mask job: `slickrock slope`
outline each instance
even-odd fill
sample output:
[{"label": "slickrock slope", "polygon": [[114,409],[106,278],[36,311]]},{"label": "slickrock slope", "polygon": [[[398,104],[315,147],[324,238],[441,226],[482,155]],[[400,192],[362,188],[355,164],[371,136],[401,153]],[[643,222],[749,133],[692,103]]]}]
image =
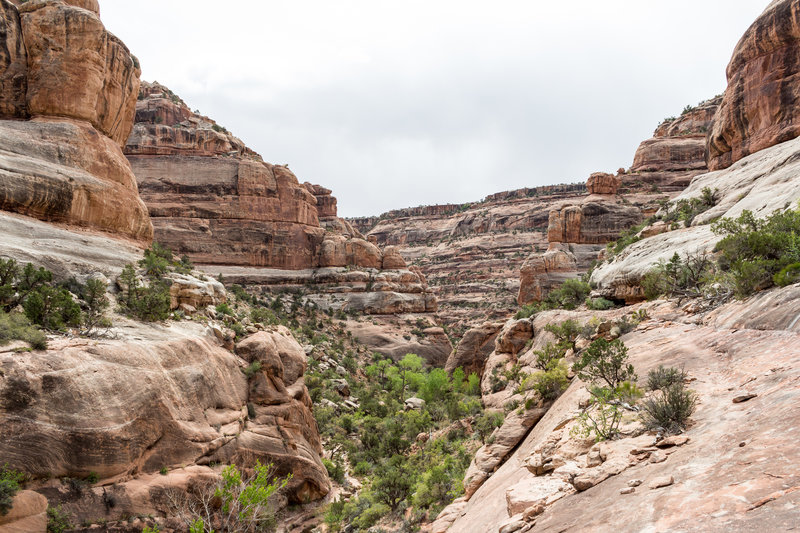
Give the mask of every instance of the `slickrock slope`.
[{"label": "slickrock slope", "polygon": [[[569,436],[570,426],[586,393],[581,383],[573,383],[501,466],[466,501],[458,501],[444,511],[432,530],[474,533],[501,531],[669,531],[784,531],[794,525],[800,496],[800,479],[793,470],[800,458],[792,436],[798,421],[794,406],[800,397],[797,366],[799,333],[797,285],[760,294],[745,303],[732,303],[704,316],[692,315],[668,302],[647,304],[651,318],[623,337],[639,376],[662,364],[686,369],[691,379],[690,387],[699,394],[699,404],[691,425],[674,447],[654,448],[655,436],[627,437],[599,445]],[[613,313],[548,312],[536,318],[536,336],[546,322],[574,318],[585,321],[592,313],[604,317]],[[735,397],[752,396],[746,403],[733,403]]]},{"label": "slickrock slope", "polygon": [[629,246],[609,263],[602,264],[592,275],[592,281],[596,283],[600,292],[611,298],[633,302],[643,299],[643,294],[639,282],[642,276],[661,259],[668,260],[675,252],[682,256],[712,249],[721,236],[711,233],[709,222],[719,217],[737,217],[745,210],[750,210],[758,217],[765,217],[775,210],[795,205],[800,198],[800,140],[795,139],[761,151],[745,158],[724,170],[704,174],[695,178],[687,189],[675,199],[699,197],[703,188],[717,189],[718,204],[695,218],[690,227],[664,233],[643,239]]},{"label": "slickrock slope", "polygon": [[709,137],[708,156],[710,170],[717,170],[725,168],[746,156],[763,149],[797,137],[800,133],[800,59],[797,52],[800,38],[800,3],[796,0],[773,1],[746,32],[737,45],[727,69],[728,86]]},{"label": "slickrock slope", "polygon": [[67,2],[56,0],[39,0],[22,3],[18,7],[6,0],[1,0],[0,6],[3,46],[0,56],[0,208],[45,220],[87,227],[146,243],[152,238],[152,229],[146,208],[138,196],[135,178],[121,148],[132,127],[140,72],[138,62],[121,41],[106,31],[98,16],[96,2]]},{"label": "slickrock slope", "polygon": [[240,140],[209,118],[192,112],[180,98],[163,85],[144,82],[136,107],[136,123],[125,150],[138,179],[141,195],[148,207],[155,229],[155,239],[180,254],[185,254],[215,276],[221,273],[232,282],[260,286],[267,292],[303,289],[310,299],[324,308],[352,310],[382,314],[436,311],[436,301],[419,272],[407,269],[406,263],[395,248],[382,249],[367,240],[347,222],[337,217],[336,200],[329,189],[309,183],[301,184],[288,167],[266,163]]}]

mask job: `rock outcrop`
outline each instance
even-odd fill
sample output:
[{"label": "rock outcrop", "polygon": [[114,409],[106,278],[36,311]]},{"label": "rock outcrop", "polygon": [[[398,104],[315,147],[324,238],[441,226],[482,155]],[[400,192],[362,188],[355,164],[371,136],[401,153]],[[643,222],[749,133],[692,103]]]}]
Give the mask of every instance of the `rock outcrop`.
[{"label": "rock outcrop", "polygon": [[652,138],[642,142],[636,152],[631,170],[623,176],[624,187],[634,189],[655,189],[667,192],[679,191],[685,188],[693,177],[708,170],[706,162],[706,137],[711,129],[713,120],[722,98],[716,97],[701,103],[694,107],[688,106],[679,117],[667,119],[659,125]]},{"label": "rock outcrop", "polygon": [[269,164],[237,138],[210,118],[192,112],[183,100],[163,85],[144,82],[136,107],[136,123],[125,150],[138,179],[141,195],[147,205],[155,230],[155,239],[175,252],[236,283],[259,286],[268,292],[301,289],[311,300],[325,308],[383,314],[433,312],[436,308],[436,300],[421,273],[410,270],[396,248],[383,250],[363,237],[349,222],[337,217],[337,200],[327,188],[306,182],[302,185],[287,166]]},{"label": "rock outcrop", "polygon": [[153,220],[156,240],[180,254],[187,254],[195,263],[263,267],[294,270],[322,267],[354,267],[382,268],[382,251],[344,224],[337,224],[336,200],[329,189],[308,183],[302,185],[287,166],[269,164],[224,128],[209,118],[192,112],[181,99],[166,87],[156,83],[143,83],[136,109],[136,123],[124,150],[138,179],[140,192]]},{"label": "rock outcrop", "polygon": [[[800,393],[796,368],[791,362],[799,356],[797,345],[800,325],[792,317],[799,307],[792,303],[798,289],[794,286],[763,293],[746,302],[734,302],[706,315],[688,315],[673,303],[647,304],[651,318],[623,337],[631,360],[640,376],[662,364],[684,369],[692,379],[689,386],[699,395],[693,423],[680,438],[660,440],[654,434],[623,431],[622,438],[597,444],[570,434],[578,407],[588,396],[583,383],[574,383],[518,441],[503,458],[493,459],[492,444],[477,454],[465,480],[468,495],[443,511],[436,523],[436,532],[483,533],[489,531],[588,531],[657,529],[695,531],[784,530],[793,524],[798,482],[785,475],[800,458],[790,436],[797,417],[794,406]],[[572,318],[584,322],[597,313],[556,311],[536,315],[536,335],[544,324]],[[706,442],[715,442],[720,453],[707,454]],[[530,361],[527,352],[518,359],[523,368]],[[762,473],[767,462],[771,472],[780,471],[779,477]],[[618,316],[621,310],[602,312],[603,317]],[[736,397],[751,397],[746,403],[733,403]],[[499,441],[504,428],[495,433]]]},{"label": "rock outcrop", "polygon": [[710,250],[722,236],[714,234],[710,227],[710,221],[720,217],[736,218],[745,210],[749,210],[759,217],[766,217],[775,210],[795,205],[800,198],[797,176],[800,171],[800,140],[795,139],[750,155],[724,170],[712,172],[696,177],[689,186],[676,200],[700,197],[704,188],[716,190],[717,205],[694,218],[690,227],[660,233],[643,239],[630,245],[611,261],[603,264],[593,273],[592,280],[606,297],[633,302],[643,300],[643,292],[639,282],[646,272],[660,260],[668,260],[677,252],[681,257]]},{"label": "rock outcrop", "polygon": [[6,351],[0,354],[4,374],[0,378],[0,422],[7,437],[0,444],[0,453],[10,465],[38,477],[85,477],[92,471],[105,480],[191,465],[258,459],[274,463],[280,474],[293,473],[289,496],[297,503],[319,498],[329,491],[329,482],[320,458],[322,450],[303,377],[306,354],[285,328],[259,333],[240,343],[239,350],[247,362],[261,361],[261,368],[249,379],[242,371],[242,364],[235,355],[219,346],[213,333],[203,334],[198,325],[182,324],[162,333],[148,331],[149,341],[57,341],[49,351],[33,356]]},{"label": "rock outcrop", "polygon": [[0,4],[0,21],[3,25],[0,87],[0,208],[44,220],[86,227],[145,243],[152,239],[152,229],[146,209],[138,196],[136,180],[120,149],[132,128],[140,71],[138,62],[119,39],[106,31],[98,16],[96,2],[66,2],[58,0],[41,0],[22,3],[18,6],[4,0]]},{"label": "rock outcrop", "polygon": [[768,147],[793,139],[800,134],[800,58],[797,51],[800,40],[800,3],[796,0],[773,1],[763,13],[748,29],[737,45],[727,69],[728,85],[709,136],[708,151],[708,163],[711,170],[724,169],[746,156]]}]

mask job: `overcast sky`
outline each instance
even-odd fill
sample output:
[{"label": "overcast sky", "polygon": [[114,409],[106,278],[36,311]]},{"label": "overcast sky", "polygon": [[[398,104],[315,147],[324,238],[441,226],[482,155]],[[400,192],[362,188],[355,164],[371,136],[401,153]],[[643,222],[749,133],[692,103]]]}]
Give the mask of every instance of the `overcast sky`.
[{"label": "overcast sky", "polygon": [[108,29],[123,39],[142,63],[144,80],[157,80],[173,89],[192,107],[217,120],[273,164],[288,163],[299,179],[330,187],[339,200],[339,216],[374,215],[390,209],[427,204],[472,202],[494,192],[530,186],[582,181],[592,172],[631,166],[635,150],[664,117],[679,114],[683,107],[724,92],[726,66],[738,39],[769,2],[765,0],[585,0],[559,1],[371,0],[240,0],[232,3],[215,0],[101,0],[101,15]]}]

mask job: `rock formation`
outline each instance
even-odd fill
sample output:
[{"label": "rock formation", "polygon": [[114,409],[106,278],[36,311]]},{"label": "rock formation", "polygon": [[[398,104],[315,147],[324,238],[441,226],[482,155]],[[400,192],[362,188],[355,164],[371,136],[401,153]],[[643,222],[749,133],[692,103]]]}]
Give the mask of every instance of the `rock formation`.
[{"label": "rock formation", "polygon": [[631,170],[623,176],[624,187],[630,189],[659,190],[667,192],[675,192],[684,189],[694,176],[707,171],[706,158],[706,137],[711,128],[715,113],[721,101],[721,96],[700,103],[694,107],[688,106],[679,117],[667,119],[658,126],[652,138],[642,142],[636,152]]},{"label": "rock formation", "polygon": [[800,37],[800,2],[793,0],[773,1],[763,13],[748,29],[737,45],[727,69],[728,85],[709,136],[708,151],[708,163],[711,170],[724,169],[746,156],[768,147],[793,139],[800,134],[800,57],[797,52]]},{"label": "rock formation", "polygon": [[268,293],[297,288],[309,294],[309,298],[325,308],[354,310],[372,313],[431,312],[436,310],[436,301],[420,274],[410,270],[396,249],[383,250],[367,240],[347,222],[337,217],[337,202],[329,189],[308,182],[301,184],[287,166],[268,164],[242,142],[212,120],[191,111],[179,97],[161,84],[144,82],[136,106],[136,123],[125,150],[138,179],[141,195],[148,207],[155,230],[155,239],[180,255],[184,254],[207,270],[244,285],[259,285]]},{"label": "rock formation", "polygon": [[[0,453],[10,465],[37,477],[85,477],[92,471],[103,479],[130,480],[133,474],[171,470],[186,465],[202,465],[259,459],[274,463],[279,474],[293,473],[288,496],[297,503],[319,498],[329,491],[328,475],[320,460],[321,446],[303,377],[306,354],[285,328],[256,334],[239,343],[237,351],[247,362],[260,361],[261,369],[248,379],[237,356],[219,346],[216,336],[190,323],[173,326],[169,333],[148,332],[149,341],[61,341],[34,358],[5,349],[0,355],[4,371],[0,381],[0,420],[6,436],[0,444]],[[124,484],[115,515],[138,512],[167,511],[154,492],[144,508],[133,508],[132,493]]]},{"label": "rock formation", "polygon": [[0,4],[3,45],[0,55],[0,150],[4,155],[0,164],[0,209],[19,213],[44,220],[82,226],[146,243],[152,238],[152,229],[146,209],[138,196],[136,180],[120,149],[132,128],[140,71],[138,63],[121,41],[106,31],[99,17],[96,2],[66,2],[58,0],[40,0],[21,3],[18,7],[4,0]]},{"label": "rock formation", "polygon": [[336,227],[336,200],[328,189],[308,183],[301,184],[287,166],[267,164],[242,142],[212,120],[192,112],[178,96],[162,85],[143,83],[139,100],[136,104],[136,123],[124,150],[138,179],[141,196],[147,205],[154,224],[156,240],[198,263],[265,267],[292,270],[338,266],[382,268],[382,252],[357,234],[327,232],[320,222]]}]

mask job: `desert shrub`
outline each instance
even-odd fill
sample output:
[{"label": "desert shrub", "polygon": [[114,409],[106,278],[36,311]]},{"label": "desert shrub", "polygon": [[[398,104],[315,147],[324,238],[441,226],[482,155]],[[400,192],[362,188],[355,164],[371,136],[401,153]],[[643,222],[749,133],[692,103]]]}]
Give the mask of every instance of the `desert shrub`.
[{"label": "desert shrub", "polygon": [[191,495],[176,491],[170,493],[170,500],[177,516],[192,530],[205,533],[212,533],[217,529],[224,531],[272,531],[276,524],[276,498],[292,476],[278,478],[273,475],[272,464],[263,465],[257,460],[252,469],[252,473],[246,473],[232,464],[222,470],[220,479],[201,487]]},{"label": "desert shrub", "polygon": [[221,303],[216,305],[215,309],[218,314],[230,316],[235,316],[235,313],[231,307],[226,303]]},{"label": "desert shrub", "polygon": [[48,519],[47,524],[47,533],[62,533],[72,528],[73,526],[71,522],[69,513],[61,508],[60,505],[56,507],[47,507],[47,514]]},{"label": "desert shrub", "polygon": [[707,187],[701,190],[701,196],[688,199],[681,199],[671,204],[664,218],[665,222],[671,222],[684,221],[687,227],[691,225],[695,217],[713,207],[718,203],[718,192]]},{"label": "desert shrub", "polygon": [[145,250],[143,259],[139,261],[139,265],[144,271],[147,276],[153,278],[160,278],[172,270],[173,264],[173,255],[171,250],[162,246],[157,242],[154,241],[150,248]]},{"label": "desert shrub", "polygon": [[475,419],[474,425],[474,429],[479,435],[481,442],[485,442],[487,437],[493,432],[495,428],[499,427],[503,424],[504,417],[501,413],[495,412],[486,412]]},{"label": "desert shrub", "polygon": [[647,381],[647,388],[651,391],[657,391],[666,389],[675,384],[684,383],[687,376],[686,371],[672,367],[659,366],[658,368],[648,372]]},{"label": "desert shrub", "polygon": [[17,312],[6,313],[0,309],[0,345],[6,344],[12,340],[21,340],[28,343],[34,349],[39,350],[43,350],[47,348],[47,340],[45,334],[32,325],[25,315]]},{"label": "desert shrub", "polygon": [[254,377],[262,368],[262,363],[259,361],[254,361],[242,371],[248,379]]},{"label": "desert shrub", "polygon": [[557,399],[566,389],[569,385],[569,381],[567,377],[567,367],[562,361],[561,363],[553,365],[546,371],[533,375],[534,379],[532,387],[544,400],[549,401]]},{"label": "desert shrub", "polygon": [[387,505],[393,512],[397,510],[401,502],[408,497],[414,484],[414,477],[413,472],[407,463],[405,458],[400,455],[394,455],[382,464],[377,467],[372,487],[374,493],[378,500]]},{"label": "desert shrub", "polygon": [[606,387],[594,387],[589,390],[592,394],[592,402],[581,413],[578,418],[578,422],[570,432],[574,435],[578,435],[585,438],[594,435],[595,441],[609,440],[615,438],[619,432],[619,426],[622,419],[623,409],[613,390]]},{"label": "desert shrub", "polygon": [[37,269],[34,265],[29,263],[22,267],[13,259],[0,259],[0,304],[5,312],[9,312],[24,302],[32,292],[44,286],[52,281],[52,273],[41,267]]},{"label": "desert shrub", "polygon": [[534,364],[535,367],[541,370],[546,371],[556,364],[564,356],[565,350],[563,347],[549,343],[548,342],[542,350],[537,350],[533,352],[536,357]]},{"label": "desert shrub", "polygon": [[640,240],[639,233],[646,225],[646,223],[642,223],[634,226],[622,231],[622,232],[616,241],[609,243],[606,247],[606,255],[610,258],[622,252],[628,246]]},{"label": "desert shrub", "polygon": [[610,341],[600,338],[591,343],[582,353],[581,359],[573,365],[573,369],[583,381],[600,384],[614,391],[623,381],[636,381],[636,376],[633,366],[628,363],[627,348],[620,339]]},{"label": "desert shrub", "polygon": [[120,312],[144,321],[155,321],[164,320],[169,316],[171,300],[170,295],[171,282],[164,279],[150,278],[146,284],[141,283],[133,265],[128,263],[124,268],[119,277],[119,282],[123,289],[123,294],[120,300]]},{"label": "desert shrub", "polygon": [[555,308],[573,309],[585,301],[591,290],[589,284],[577,279],[568,279],[556,290],[551,292],[547,298],[547,302],[557,307]]},{"label": "desert shrub", "polygon": [[[784,269],[795,263],[800,263],[800,209],[791,209],[774,213],[765,219],[758,219],[749,211],[745,211],[736,219],[725,218],[715,223],[712,227],[714,233],[725,236],[716,244],[715,251],[719,252],[718,263],[720,270],[731,276],[735,295],[740,298],[746,297],[754,292],[770,287],[775,281],[775,277]],[[791,269],[779,280],[783,281]]]},{"label": "desert shrub", "polygon": [[778,286],[782,287],[797,283],[800,279],[800,261],[786,266],[773,276],[773,283]]},{"label": "desert shrub", "polygon": [[6,515],[11,510],[14,498],[16,494],[20,489],[20,484],[25,480],[25,474],[10,468],[5,464],[0,470],[0,515]]},{"label": "desert shrub", "polygon": [[535,304],[528,304],[522,307],[515,315],[515,319],[519,320],[529,318],[535,315],[540,309],[538,304],[534,303]]},{"label": "desert shrub", "polygon": [[26,315],[31,322],[49,330],[57,331],[62,329],[66,326],[76,326],[80,324],[81,316],[80,306],[74,301],[70,292],[65,289],[52,287],[48,285],[42,285],[30,293],[22,304]]},{"label": "desert shrub", "polygon": [[685,429],[687,423],[695,409],[697,400],[694,392],[685,388],[683,382],[674,383],[659,391],[653,396],[645,400],[642,405],[641,418],[646,427],[651,430],[662,430],[668,433],[678,433]]},{"label": "desert shrub", "polygon": [[581,333],[581,327],[579,323],[573,320],[567,320],[559,324],[549,324],[545,326],[545,330],[553,334],[556,338],[559,345],[565,349],[575,349],[575,342]]},{"label": "desert shrub", "polygon": [[81,297],[85,305],[85,311],[82,318],[83,334],[91,335],[97,327],[110,327],[110,321],[103,316],[104,311],[109,307],[110,303],[106,293],[107,287],[106,283],[98,279],[89,279],[86,284],[81,289]]},{"label": "desert shrub", "polygon": [[322,461],[330,478],[340,484],[344,482],[345,472],[343,464],[339,461],[334,461],[324,458],[323,457]]},{"label": "desert shrub", "polygon": [[615,303],[605,298],[602,297],[598,298],[587,298],[585,302],[586,305],[589,310],[602,311],[611,309],[615,307]]},{"label": "desert shrub", "polygon": [[671,297],[677,296],[686,297],[693,297],[702,296],[704,288],[711,278],[713,271],[713,264],[710,258],[704,254],[687,255],[683,258],[676,252],[669,261],[662,261],[645,274],[641,282],[645,297],[650,300],[657,298],[664,295]]}]

